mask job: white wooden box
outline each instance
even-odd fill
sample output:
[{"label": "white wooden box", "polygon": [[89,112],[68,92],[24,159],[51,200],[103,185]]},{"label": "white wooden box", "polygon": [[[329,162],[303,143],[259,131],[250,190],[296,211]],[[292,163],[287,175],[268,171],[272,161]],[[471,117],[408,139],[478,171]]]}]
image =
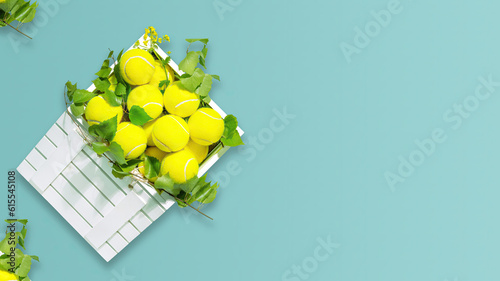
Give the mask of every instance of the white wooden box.
[{"label": "white wooden box", "polygon": [[[61,116],[18,167],[19,172],[62,216],[106,261],[110,260],[175,203],[174,199],[165,193],[159,194],[151,185],[133,181],[128,177],[122,180],[115,178],[112,174],[111,163],[104,157],[99,157],[84,141],[79,130],[66,111]],[[200,165],[198,176],[202,176],[230,147],[220,147]],[[208,104],[224,118],[226,114],[213,100]],[[169,65],[176,73],[184,74],[171,59]],[[156,52],[163,58],[167,57],[166,53],[157,47]],[[83,127],[88,128],[86,122],[81,118],[77,118]],[[241,136],[243,132],[238,126],[238,130]],[[87,89],[93,91],[94,85]]]}]

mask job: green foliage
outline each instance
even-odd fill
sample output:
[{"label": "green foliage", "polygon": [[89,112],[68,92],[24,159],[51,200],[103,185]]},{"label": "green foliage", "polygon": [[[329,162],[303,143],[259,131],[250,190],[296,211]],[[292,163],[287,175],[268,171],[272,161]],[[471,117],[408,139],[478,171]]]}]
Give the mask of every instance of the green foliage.
[{"label": "green foliage", "polygon": [[[0,17],[1,15],[0,23],[0,27],[6,26],[8,25],[27,37],[30,38],[30,37],[20,31],[19,28],[22,24],[32,21],[34,19],[38,2],[31,3],[31,1],[17,0],[7,0],[4,2],[0,3]],[[10,24],[14,21],[18,21],[19,23],[16,28]]]},{"label": "green foliage", "polygon": [[211,203],[214,199],[216,195],[218,187],[219,187],[217,183],[213,184],[210,182],[206,182],[206,175],[202,176],[201,178],[195,177],[189,180],[185,183],[180,184],[174,182],[168,174],[162,176],[155,181],[155,186],[157,189],[164,190],[175,196],[177,201],[178,205],[182,208],[197,201],[201,204]]},{"label": "green foliage", "polygon": [[139,126],[142,126],[153,119],[146,112],[142,107],[135,105],[130,109],[129,114],[129,118],[132,124]]},{"label": "green foliage", "polygon": [[[10,258],[11,246],[14,250],[15,254],[15,265],[14,263],[15,274],[19,276],[21,281],[29,281],[28,273],[31,271],[32,260],[40,261],[39,260],[38,256],[34,256],[28,255],[23,253],[21,249],[16,246],[20,245],[25,251],[24,242],[26,237],[27,231],[27,224],[28,220],[6,220],[7,223],[15,223],[17,222],[23,224],[22,230],[15,233],[14,237],[11,237],[11,233],[7,230],[5,238],[0,242],[0,249],[4,254],[0,258],[0,270],[8,271],[12,267],[10,263]],[[9,244],[9,241],[14,241],[14,244]]]},{"label": "green foliage", "polygon": [[160,161],[157,158],[148,156],[146,155],[144,159],[144,175],[147,179],[151,179],[159,176],[160,174],[161,165]]},{"label": "green foliage", "polygon": [[98,124],[93,125],[89,127],[89,132],[92,136],[97,137],[100,141],[105,140],[109,142],[111,142],[113,139],[116,133],[117,129],[117,116],[115,116]]},{"label": "green foliage", "polygon": [[78,89],[74,91],[73,96],[73,102],[77,105],[81,105],[87,102],[91,99],[96,96],[96,94],[82,89]]},{"label": "green foliage", "polygon": [[109,146],[109,151],[119,165],[126,165],[127,163],[124,152],[122,148],[119,144],[115,142],[111,142]]},{"label": "green foliage", "polygon": [[122,97],[117,95],[113,91],[106,89],[103,95],[104,99],[112,106],[121,106],[122,104]]},{"label": "green foliage", "polygon": [[221,139],[221,141],[225,146],[229,146],[232,147],[242,145],[244,144],[238,131],[237,130],[238,122],[236,117],[232,115],[227,115],[224,119],[224,130],[223,135]]},{"label": "green foliage", "polygon": [[93,142],[92,145],[92,149],[99,155],[101,155],[109,150],[108,146],[105,143],[101,142]]}]

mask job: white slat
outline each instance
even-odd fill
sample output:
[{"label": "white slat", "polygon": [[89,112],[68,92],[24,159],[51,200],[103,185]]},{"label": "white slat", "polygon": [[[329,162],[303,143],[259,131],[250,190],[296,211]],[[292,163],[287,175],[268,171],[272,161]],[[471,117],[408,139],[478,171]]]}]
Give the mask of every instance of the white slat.
[{"label": "white slat", "polygon": [[42,167],[46,160],[36,149],[33,149],[28,155],[26,158],[27,161],[38,171]]},{"label": "white slat", "polygon": [[63,217],[79,234],[83,236],[89,231],[90,231],[91,227],[69,204],[52,188],[54,187],[49,187],[42,195]]},{"label": "white slat", "polygon": [[129,243],[139,235],[141,233],[129,222],[127,222],[119,231],[119,232]]},{"label": "white slat", "polygon": [[142,209],[142,211],[148,215],[153,221],[159,218],[165,211],[155,200],[150,200]]},{"label": "white slat", "polygon": [[125,248],[128,244],[128,242],[122,237],[120,233],[115,233],[107,242],[115,251],[119,252]]},{"label": "white slat", "polygon": [[29,181],[36,172],[32,166],[25,160],[24,159],[18,167],[17,170],[25,179]]},{"label": "white slat", "polygon": [[45,136],[53,143],[58,147],[66,139],[67,135],[67,134],[60,129],[55,123],[49,130]]},{"label": "white slat", "polygon": [[97,250],[98,252],[107,262],[111,260],[117,253],[108,243],[104,244],[99,248]]},{"label": "white slat", "polygon": [[[59,193],[91,226],[95,225],[104,218],[93,208],[91,204],[82,197],[62,175],[57,177],[55,181],[51,184]],[[69,173],[73,172],[74,173],[73,169],[70,169]],[[68,166],[69,169],[73,166]]]},{"label": "white slat", "polygon": [[175,202],[174,202],[172,197],[171,197],[165,193],[163,197],[151,186],[148,184],[140,183],[139,181],[139,186],[144,190],[158,202],[165,210],[171,207]]},{"label": "white slat", "polygon": [[58,147],[57,151],[51,154],[45,162],[44,165],[39,168],[37,173],[31,178],[30,183],[38,188],[42,190],[46,189],[48,186],[60,173],[74,158],[81,150],[85,144],[81,136],[74,131],[69,132],[67,137]]},{"label": "white slat", "polygon": [[56,149],[56,148],[52,142],[46,137],[44,136],[39,142],[36,146],[36,147],[40,153],[44,155],[45,157],[46,158],[52,154]]},{"label": "white slat", "polygon": [[[107,213],[111,212],[114,206],[96,187],[94,183],[98,184],[102,184],[102,179],[93,177],[86,178],[80,170],[86,171],[88,173],[89,170],[98,170],[99,168],[87,157],[85,153],[80,152],[75,158],[70,165],[74,167],[75,172],[71,174],[67,172],[64,173],[65,177],[71,182],[78,182],[78,190],[101,214],[105,216]],[[113,195],[113,199],[116,199],[116,202],[119,202],[119,200],[124,198],[124,196],[119,198]],[[105,176],[102,173],[101,176]],[[91,183],[89,179],[93,181]],[[120,190],[119,193],[123,193]]]},{"label": "white slat", "polygon": [[[121,189],[117,188],[117,187],[105,174],[100,168],[91,161],[83,165],[77,164],[76,165],[87,178],[91,180],[94,186],[110,201],[115,205],[119,204],[126,196]],[[89,156],[85,155],[87,158]]]},{"label": "white slat", "polygon": [[141,211],[137,213],[130,221],[140,232],[142,232],[153,222]]},{"label": "white slat", "polygon": [[143,200],[133,192],[131,192],[115,207],[111,213],[107,214],[105,218],[98,223],[85,237],[89,242],[96,247],[99,247],[106,241],[120,228],[138,212],[145,204]]}]

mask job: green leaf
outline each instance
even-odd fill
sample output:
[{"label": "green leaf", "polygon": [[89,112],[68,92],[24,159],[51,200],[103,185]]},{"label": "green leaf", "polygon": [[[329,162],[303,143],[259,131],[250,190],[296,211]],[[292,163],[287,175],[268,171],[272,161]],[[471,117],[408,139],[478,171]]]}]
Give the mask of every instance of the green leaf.
[{"label": "green leaf", "polygon": [[205,74],[201,69],[197,68],[196,69],[192,75],[192,76],[188,78],[184,78],[180,79],[180,83],[187,91],[194,92],[198,86],[202,83],[205,77]]},{"label": "green leaf", "polygon": [[120,167],[123,172],[128,173],[135,169],[139,163],[140,163],[144,160],[140,159],[133,159],[124,164],[120,164]]},{"label": "green leaf", "polygon": [[31,255],[32,259],[33,259],[39,262],[39,257],[35,255]]},{"label": "green leaf", "polygon": [[122,179],[128,176],[132,176],[130,175],[132,174],[125,172],[124,173],[119,165],[115,163],[112,168],[112,174],[117,178]]},{"label": "green leaf", "polygon": [[103,78],[107,78],[110,74],[112,70],[110,67],[107,67],[103,68],[96,73],[95,73],[98,77]]},{"label": "green leaf", "polygon": [[24,242],[24,238],[22,237],[20,232],[16,232],[16,233],[18,236],[18,244],[24,249],[25,249]]},{"label": "green leaf", "polygon": [[199,189],[193,191],[193,195],[192,195],[195,200],[203,204],[211,203],[215,199],[217,192],[218,187],[219,187],[217,183],[216,183],[212,185],[210,183],[206,183],[202,185],[201,184]]},{"label": "green leaf", "polygon": [[102,95],[107,102],[112,106],[116,107],[117,106],[121,106],[122,104],[122,98],[119,96],[118,96],[112,91],[108,89],[107,88],[104,92],[104,94]]},{"label": "green leaf", "polygon": [[104,121],[98,124],[93,125],[89,127],[89,132],[92,136],[99,137],[110,142],[111,141],[112,141],[116,133],[117,129],[117,116],[114,116],[114,117]]},{"label": "green leaf", "polygon": [[92,149],[99,155],[101,155],[109,150],[108,146],[105,143],[101,142],[93,142],[92,145]]},{"label": "green leaf", "polygon": [[171,60],[171,58],[167,56],[166,58],[161,60],[161,62],[164,67],[168,65]]},{"label": "green leaf", "polygon": [[96,79],[92,81],[98,91],[105,92],[110,86],[111,85],[106,75],[106,78],[104,79],[100,78],[96,78]]},{"label": "green leaf", "polygon": [[170,80],[164,80],[160,81],[160,82],[158,86],[160,89],[164,89],[164,88],[166,89],[170,83]]},{"label": "green leaf", "polygon": [[82,104],[88,101],[97,95],[93,93],[86,90],[80,89],[78,89],[74,92],[73,97],[73,102],[76,104]]},{"label": "green leaf", "polygon": [[183,191],[187,193],[192,193],[190,192],[194,190],[197,185],[199,181],[199,178],[197,177],[193,177],[184,183],[180,184],[179,185],[179,186]]},{"label": "green leaf", "polygon": [[129,116],[131,123],[138,126],[142,126],[153,119],[148,115],[144,109],[139,106],[135,105],[130,109],[129,114]]},{"label": "green leaf", "polygon": [[123,48],[118,55],[117,57],[117,61],[121,61],[120,60],[123,54],[124,50]]},{"label": "green leaf", "polygon": [[164,190],[175,196],[178,195],[181,190],[180,187],[177,186],[173,180],[169,175],[169,173],[158,178],[155,183],[155,187],[158,189]]},{"label": "green leaf", "polygon": [[208,45],[209,39],[207,38],[201,38],[199,39],[185,39],[187,42],[192,43],[197,42],[201,42],[206,45],[207,43]]},{"label": "green leaf", "polygon": [[224,130],[223,135],[221,139],[221,141],[225,146],[229,146],[232,147],[242,145],[244,144],[238,131],[237,130],[238,122],[236,117],[232,115],[227,115],[224,119]]},{"label": "green leaf", "polygon": [[231,115],[227,115],[224,119],[224,131],[223,135],[226,136],[230,135],[229,134],[237,129],[238,123],[237,118],[233,115],[229,114]]},{"label": "green leaf", "polygon": [[211,76],[215,79],[219,81],[220,81],[220,77],[221,76],[212,74]]},{"label": "green leaf", "polygon": [[22,260],[20,265],[18,269],[17,267],[15,274],[21,277],[26,277],[28,274],[31,268],[32,260],[31,256],[27,255],[25,255]]},{"label": "green leaf", "polygon": [[199,62],[199,58],[202,53],[199,51],[189,51],[186,56],[179,64],[179,68],[186,73],[190,74],[194,74],[195,69]]},{"label": "green leaf", "polygon": [[226,146],[233,147],[241,145],[244,145],[244,143],[241,138],[241,137],[237,131],[232,133],[229,136],[221,138],[221,142]]},{"label": "green leaf", "polygon": [[119,97],[123,97],[126,93],[126,86],[122,83],[118,83],[115,90],[115,95]]},{"label": "green leaf", "polygon": [[79,105],[73,103],[70,105],[70,109],[73,115],[77,117],[82,116],[85,110],[85,106],[83,104]]},{"label": "green leaf", "polygon": [[147,179],[151,179],[156,177],[160,174],[161,164],[159,160],[157,158],[149,156],[145,156],[144,163],[144,175]]},{"label": "green leaf", "polygon": [[126,159],[125,158],[125,154],[122,148],[119,144],[115,142],[111,142],[109,146],[109,151],[112,155],[116,161],[119,165],[126,165],[127,163]]},{"label": "green leaf", "polygon": [[212,76],[208,74],[206,74],[200,86],[196,89],[195,93],[202,97],[208,96],[209,93],[212,87],[212,82],[213,84],[212,77]]},{"label": "green leaf", "polygon": [[69,81],[65,83],[66,89],[66,94],[69,100],[69,101],[73,101],[73,95],[74,93],[77,89],[77,83],[74,84],[74,85]]}]

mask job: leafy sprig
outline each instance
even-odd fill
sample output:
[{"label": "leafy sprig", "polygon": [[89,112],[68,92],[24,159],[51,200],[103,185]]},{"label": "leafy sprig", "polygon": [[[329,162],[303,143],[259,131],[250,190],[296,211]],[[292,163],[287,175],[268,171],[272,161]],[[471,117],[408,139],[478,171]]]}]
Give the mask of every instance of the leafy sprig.
[{"label": "leafy sprig", "polygon": [[[31,21],[34,19],[38,3],[36,2],[31,3],[31,1],[17,0],[5,0],[0,2],[0,27],[8,26],[30,39],[32,39],[31,37],[24,33],[19,29],[23,24]],[[17,26],[13,26],[12,23],[14,20],[18,22]]]},{"label": "leafy sprig", "polygon": [[[15,271],[14,273],[18,276],[20,281],[29,281],[28,273],[30,272],[33,259],[34,260],[39,261],[39,257],[34,255],[28,255],[23,253],[23,250],[26,250],[25,246],[25,242],[27,231],[27,226],[28,220],[24,219],[17,220],[6,220],[7,223],[15,223],[17,222],[23,225],[21,231],[15,232],[15,236],[12,238],[10,232],[6,231],[6,235],[4,239],[0,243],[0,251],[3,253],[0,257],[0,270],[9,271],[10,268],[14,267]],[[11,253],[14,248],[15,256],[15,265],[10,264],[10,257],[9,253]],[[18,245],[21,247],[20,249]]]},{"label": "leafy sprig", "polygon": [[235,146],[244,145],[244,144],[238,131],[237,132],[238,123],[237,119],[235,116],[231,115],[227,115],[224,119],[224,127],[223,136],[222,134],[221,142],[226,146],[234,147]]}]

